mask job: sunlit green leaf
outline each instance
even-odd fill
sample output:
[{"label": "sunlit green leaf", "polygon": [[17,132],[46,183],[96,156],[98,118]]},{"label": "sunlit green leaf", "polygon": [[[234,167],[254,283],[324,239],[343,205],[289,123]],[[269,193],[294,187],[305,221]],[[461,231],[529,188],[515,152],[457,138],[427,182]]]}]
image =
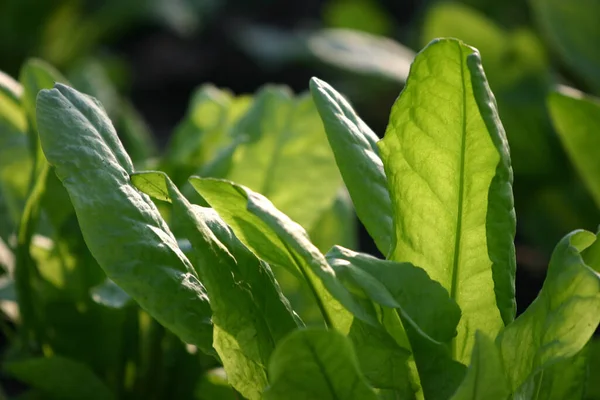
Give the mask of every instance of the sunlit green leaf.
[{"label": "sunlit green leaf", "polygon": [[586,231],[575,231],[564,238],[556,247],[551,259],[546,280],[536,300],[512,323],[506,327],[497,339],[511,388],[515,392],[520,390],[525,392],[536,391],[544,378],[544,369],[575,356],[589,340],[600,322],[600,274],[585,264],[580,253],[596,241],[596,235]]},{"label": "sunlit green leaf", "polygon": [[431,278],[441,283],[463,310],[457,336],[452,344],[454,357],[464,363],[468,362],[474,342],[474,332],[478,329],[493,338],[502,327],[513,319],[515,311],[514,288],[515,260],[514,250],[515,218],[512,193],[512,172],[505,135],[495,108],[495,102],[487,84],[477,51],[452,38],[432,42],[416,58],[405,88],[393,107],[385,137],[379,144],[387,176],[393,207],[395,235],[390,258],[395,261],[411,263],[424,269]]}]

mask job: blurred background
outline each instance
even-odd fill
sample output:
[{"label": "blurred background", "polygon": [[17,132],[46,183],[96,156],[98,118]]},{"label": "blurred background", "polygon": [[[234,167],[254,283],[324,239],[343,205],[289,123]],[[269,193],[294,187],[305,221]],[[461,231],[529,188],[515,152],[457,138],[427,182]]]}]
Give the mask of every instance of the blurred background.
[{"label": "blurred background", "polygon": [[[100,100],[122,97],[137,111],[135,122],[155,138],[159,148],[165,146],[178,123],[184,118],[194,89],[208,82],[237,94],[253,93],[266,82],[289,85],[295,93],[304,92],[312,75],[325,79],[350,99],[357,111],[378,135],[383,135],[391,105],[400,92],[414,54],[436,36],[454,36],[479,49],[510,141],[515,178],[515,195],[518,224],[517,250],[519,310],[523,309],[537,295],[552,248],[563,235],[576,228],[595,230],[600,220],[598,208],[575,173],[556,136],[546,110],[545,95],[558,83],[566,83],[588,93],[597,93],[600,78],[569,62],[569,51],[587,52],[584,46],[564,50],[563,36],[553,30],[576,24],[579,31],[598,34],[589,16],[599,14],[573,5],[546,6],[553,1],[491,0],[471,0],[448,2],[418,0],[308,0],[300,2],[257,0],[0,0],[0,69],[16,78],[25,59],[36,56],[53,65],[74,82],[83,82]],[[376,249],[362,229],[359,249],[376,254]],[[599,11],[598,1],[586,1]],[[578,36],[565,34],[577,44]]]}]

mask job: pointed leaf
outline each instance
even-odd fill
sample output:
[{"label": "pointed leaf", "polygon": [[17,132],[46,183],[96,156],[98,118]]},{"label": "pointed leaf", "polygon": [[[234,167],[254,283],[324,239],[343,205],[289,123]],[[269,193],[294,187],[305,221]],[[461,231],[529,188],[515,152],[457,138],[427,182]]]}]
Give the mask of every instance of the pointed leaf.
[{"label": "pointed leaf", "polygon": [[548,97],[548,104],[553,123],[571,161],[578,171],[580,176],[595,200],[596,204],[600,207],[600,159],[596,151],[600,146],[600,99],[585,95],[573,89],[564,87],[559,91],[551,93]]},{"label": "pointed leaf", "polygon": [[54,89],[42,91],[38,96],[37,109],[41,143],[48,161],[55,166],[56,173],[69,193],[86,243],[94,256],[109,278],[125,291],[156,319],[189,343],[196,345],[210,353],[212,345],[212,326],[210,322],[210,309],[205,291],[190,263],[177,246],[177,242],[151,200],[134,188],[129,179],[133,166],[104,110],[95,100],[61,84],[57,84]]},{"label": "pointed leaf", "polygon": [[545,282],[536,300],[511,324],[506,327],[497,339],[512,390],[516,391],[530,378],[551,365],[574,356],[581,350],[591,337],[600,322],[600,274],[584,263],[580,253],[597,240],[595,235],[586,231],[575,231],[563,238],[556,247],[553,253]]},{"label": "pointed leaf", "polygon": [[339,333],[334,331],[316,330],[297,330],[291,334],[279,344],[274,353],[269,364],[269,374],[271,381],[271,385],[264,393],[264,400],[297,400],[312,399],[333,400],[337,399],[354,400],[373,400],[377,399],[375,392],[369,387],[359,370],[355,353],[349,340]]},{"label": "pointed leaf", "polygon": [[453,346],[453,354],[460,362],[468,362],[474,342],[473,332],[479,329],[494,338],[504,324],[512,321],[515,311],[514,288],[515,259],[514,250],[515,219],[512,192],[512,173],[506,138],[495,107],[495,102],[487,84],[477,51],[452,38],[432,41],[416,58],[405,88],[393,107],[385,137],[380,143],[380,147],[392,200],[395,230],[395,236],[390,258],[395,261],[410,262],[424,269],[431,278],[441,283],[462,309],[462,317]]},{"label": "pointed leaf", "polygon": [[[287,334],[297,327],[288,304],[281,294],[268,265],[261,262],[235,238],[227,226],[222,223],[218,225],[213,217],[210,230],[205,221],[206,215],[203,208],[189,203],[165,174],[153,173],[140,175],[149,175],[145,182],[162,178],[163,183],[154,186],[166,186],[170,200],[173,204],[173,219],[175,224],[180,224],[183,233],[193,246],[194,263],[211,299],[212,320],[215,327],[213,344],[223,364],[230,384],[248,399],[260,399],[262,391],[268,384],[266,366],[276,343]],[[224,237],[229,243],[229,249],[217,237]]]},{"label": "pointed leaf", "polygon": [[377,146],[378,138],[371,130],[356,114],[348,102],[328,84],[316,78],[312,78],[310,83],[312,96],[322,119],[329,142],[335,156],[337,164],[354,203],[357,215],[375,242],[382,254],[387,255],[389,251],[393,233],[392,207],[387,185],[387,180]]}]

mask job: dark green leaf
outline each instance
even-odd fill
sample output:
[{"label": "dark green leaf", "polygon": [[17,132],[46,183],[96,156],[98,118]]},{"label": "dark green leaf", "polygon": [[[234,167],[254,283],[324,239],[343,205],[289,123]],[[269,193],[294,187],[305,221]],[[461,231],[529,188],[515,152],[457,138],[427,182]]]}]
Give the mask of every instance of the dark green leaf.
[{"label": "dark green leaf", "polygon": [[313,77],[310,84],[312,96],[323,121],[329,142],[335,156],[337,164],[352,198],[358,216],[382,253],[387,256],[390,248],[393,232],[392,207],[387,185],[387,180],[377,146],[378,138],[371,130],[356,114],[348,102],[336,91],[326,83]]},{"label": "dark green leaf", "polygon": [[264,400],[284,400],[327,399],[364,400],[377,399],[376,394],[367,384],[359,369],[355,353],[349,340],[337,332],[321,330],[298,330],[291,334],[279,344],[274,353],[269,364],[269,373],[271,385],[264,395]]},{"label": "dark green leaf", "polygon": [[[267,384],[267,375],[266,366],[276,343],[296,327],[289,305],[279,290],[270,268],[259,260],[239,242],[225,224],[212,216],[210,229],[206,222],[207,216],[205,209],[190,204],[165,174],[155,173],[141,174],[146,176],[143,182],[163,180],[152,187],[166,186],[169,198],[173,204],[173,222],[181,225],[183,233],[193,246],[194,263],[211,299],[212,320],[215,327],[213,345],[220,357],[231,385],[248,399],[260,399],[263,390]],[[219,237],[226,239],[229,246],[220,241]]]},{"label": "dark green leaf", "polygon": [[38,97],[37,108],[41,142],[46,156],[69,193],[85,240],[91,252],[109,277],[161,323],[173,331],[185,341],[196,345],[208,353],[212,350],[212,326],[210,322],[210,309],[205,291],[190,263],[177,246],[177,242],[150,199],[136,190],[129,179],[133,166],[104,110],[95,100],[59,83],[54,89],[42,91]]}]

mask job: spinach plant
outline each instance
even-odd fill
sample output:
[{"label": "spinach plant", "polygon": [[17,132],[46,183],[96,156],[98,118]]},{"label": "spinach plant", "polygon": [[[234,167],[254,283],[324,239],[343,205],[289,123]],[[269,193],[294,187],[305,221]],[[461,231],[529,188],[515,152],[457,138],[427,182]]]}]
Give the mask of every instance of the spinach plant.
[{"label": "spinach plant", "polygon": [[[306,227],[292,219],[311,212],[282,211],[266,197],[239,181],[194,175],[185,187],[176,172],[136,171],[104,109],[96,100],[61,83],[37,95],[37,126],[43,154],[68,193],[87,247],[106,275],[160,323],[186,342],[219,359],[233,388],[247,399],[551,399],[584,398],[588,342],[600,321],[600,244],[594,233],[581,230],[570,233],[558,243],[551,258],[546,281],[535,302],[515,319],[514,281],[515,277],[513,179],[507,139],[476,50],[454,39],[439,39],[432,42],[415,57],[406,85],[392,109],[385,137],[380,141],[340,94],[322,80],[311,79],[311,92],[339,170],[361,220],[386,258],[380,259],[336,245],[325,254],[312,241]],[[282,270],[306,287],[320,313],[321,322],[308,324],[295,311],[278,282]],[[261,150],[248,148],[253,169]],[[286,141],[275,140],[275,148],[281,148]]]}]

